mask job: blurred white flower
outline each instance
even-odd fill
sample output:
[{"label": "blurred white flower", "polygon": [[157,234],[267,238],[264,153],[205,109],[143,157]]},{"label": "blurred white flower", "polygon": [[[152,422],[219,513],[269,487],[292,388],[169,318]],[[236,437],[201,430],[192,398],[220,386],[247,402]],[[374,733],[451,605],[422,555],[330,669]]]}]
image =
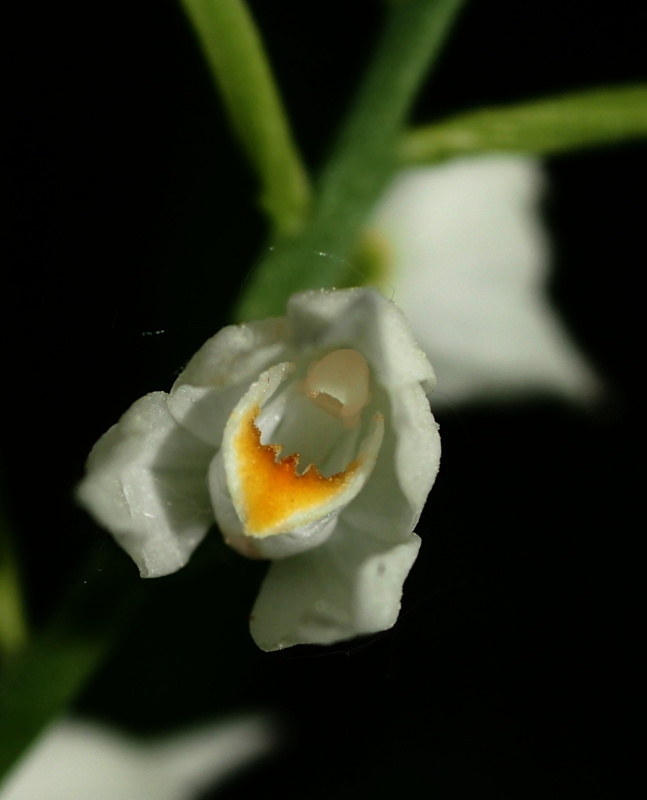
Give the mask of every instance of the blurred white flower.
[{"label": "blurred white flower", "polygon": [[275,749],[277,742],[277,733],[266,717],[255,716],[203,726],[183,733],[154,740],[137,740],[105,726],[85,721],[65,719],[54,724],[41,736],[14,769],[0,789],[0,800],[148,800],[189,800],[220,783],[251,762]]},{"label": "blurred white flower", "polygon": [[546,289],[551,249],[538,211],[544,183],[539,161],[525,156],[493,155],[455,160],[439,166],[402,170],[378,204],[370,226],[388,266],[380,288],[404,310],[417,338],[434,365],[438,381],[436,400],[454,402],[483,399],[509,399],[534,392],[556,392],[576,401],[589,401],[600,393],[600,383],[575,346],[550,304]]},{"label": "blurred white flower", "polygon": [[420,540],[413,532],[438,468],[441,444],[426,395],[433,385],[435,374],[398,308],[371,289],[305,292],[290,298],[286,317],[225,328],[203,345],[178,378],[169,394],[157,392],[140,399],[97,443],[88,460],[86,477],[79,488],[79,499],[137,563],[144,578],[164,575],[182,568],[215,518],[228,544],[246,556],[273,560],[252,612],[251,634],[262,649],[274,650],[300,643],[328,643],[391,628],[399,613],[403,583],[417,555]]}]

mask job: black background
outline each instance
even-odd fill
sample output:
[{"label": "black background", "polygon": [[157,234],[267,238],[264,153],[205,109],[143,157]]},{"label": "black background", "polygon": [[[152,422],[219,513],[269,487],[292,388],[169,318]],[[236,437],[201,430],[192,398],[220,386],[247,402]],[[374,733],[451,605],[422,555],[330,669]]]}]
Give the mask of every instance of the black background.
[{"label": "black background", "polygon": [[[188,572],[156,582],[125,638],[80,699],[78,709],[140,732],[162,731],[221,712],[260,708],[273,711],[286,727],[283,753],[218,795],[239,798],[259,788],[293,797],[428,795],[438,798],[585,798],[622,796],[638,744],[635,737],[640,509],[639,384],[643,361],[639,337],[645,252],[645,145],[637,144],[551,159],[545,215],[556,243],[556,271],[549,290],[573,335],[609,386],[606,401],[588,413],[550,397],[521,405],[457,408],[441,414],[444,464],[418,529],[423,539],[421,554],[406,585],[402,615],[394,631],[346,645],[261,654],[249,639],[246,623],[260,569],[222,551],[211,533]],[[26,576],[30,616],[43,625],[89,551],[114,548],[71,501],[91,444],[138,396],[167,387],[190,354],[226,320],[227,311],[263,247],[263,224],[254,204],[255,181],[230,134],[187,24],[175,2],[25,5],[8,26],[11,229],[2,313],[5,410],[2,440],[6,498]],[[644,37],[632,0],[613,3],[492,1],[470,4],[415,110],[417,122],[474,106],[645,78]],[[379,3],[251,2],[308,164],[320,165],[374,40],[380,17]],[[123,585],[138,581],[133,567]]]}]

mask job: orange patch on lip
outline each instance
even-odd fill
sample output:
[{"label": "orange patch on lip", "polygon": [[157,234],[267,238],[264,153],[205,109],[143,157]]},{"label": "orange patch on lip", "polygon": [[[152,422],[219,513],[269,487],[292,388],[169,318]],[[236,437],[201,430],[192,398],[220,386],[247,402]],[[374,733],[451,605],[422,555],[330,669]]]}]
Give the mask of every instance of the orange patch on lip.
[{"label": "orange patch on lip", "polygon": [[237,455],[237,466],[242,489],[242,501],[246,517],[245,526],[248,534],[260,536],[276,531],[271,530],[298,513],[305,513],[332,499],[344,490],[358,465],[357,461],[351,462],[345,471],[336,473],[329,477],[322,476],[314,465],[309,465],[301,475],[296,473],[300,454],[292,454],[280,459],[281,445],[274,444],[262,445],[261,433],[254,421],[261,409],[257,406],[250,410],[240,425],[232,443]]}]

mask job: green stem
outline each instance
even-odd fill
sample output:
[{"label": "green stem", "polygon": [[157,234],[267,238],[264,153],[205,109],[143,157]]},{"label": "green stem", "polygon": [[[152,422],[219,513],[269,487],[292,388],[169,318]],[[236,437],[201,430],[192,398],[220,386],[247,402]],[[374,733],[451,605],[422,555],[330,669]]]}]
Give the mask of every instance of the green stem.
[{"label": "green stem", "polygon": [[243,0],[180,0],[196,32],[214,80],[219,89],[232,126],[248,158],[257,172],[261,185],[260,203],[270,218],[276,238],[292,234],[300,229],[306,220],[310,203],[308,180],[290,131],[289,125],[257,30]]},{"label": "green stem", "polygon": [[513,105],[466,112],[438,122],[411,130],[401,139],[399,157],[403,165],[433,164],[447,159],[487,152],[509,152],[553,155],[578,149],[616,143],[647,136],[647,84],[592,89]]},{"label": "green stem", "polygon": [[147,588],[116,546],[107,544],[90,562],[62,607],[46,630],[8,660],[0,676],[0,722],[2,729],[0,739],[0,780],[5,774],[48,722],[67,709],[114,643],[116,635],[129,620],[139,605]]},{"label": "green stem", "polygon": [[247,286],[237,313],[238,320],[253,319],[282,312],[288,295],[300,289],[340,285],[346,280],[348,267],[344,260],[356,241],[362,224],[396,166],[396,143],[420,85],[439,54],[464,0],[401,0],[390,9],[385,29],[373,61],[359,90],[331,158],[322,173],[312,222],[297,239],[276,248],[258,268]]},{"label": "green stem", "polygon": [[26,644],[28,636],[26,617],[23,606],[18,564],[9,534],[9,524],[4,509],[0,507],[0,663],[6,658],[16,653]]}]

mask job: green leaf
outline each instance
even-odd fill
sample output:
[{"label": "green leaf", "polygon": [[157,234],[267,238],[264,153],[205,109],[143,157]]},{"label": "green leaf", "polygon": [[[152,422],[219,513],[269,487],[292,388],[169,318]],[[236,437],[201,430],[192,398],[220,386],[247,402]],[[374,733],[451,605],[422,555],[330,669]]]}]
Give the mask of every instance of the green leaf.
[{"label": "green leaf", "polygon": [[390,8],[386,26],[372,62],[360,87],[332,154],[320,177],[312,221],[294,241],[279,244],[258,267],[245,288],[237,313],[238,320],[255,319],[283,313],[286,301],[290,294],[301,289],[340,286],[348,283],[350,268],[346,259],[356,242],[362,225],[396,166],[396,145],[417,92],[442,48],[464,0],[401,0]]},{"label": "green leaf", "polygon": [[220,92],[234,132],[258,175],[261,185],[260,203],[272,222],[276,237],[294,233],[303,225],[309,211],[310,191],[305,170],[301,162],[259,34],[243,0],[180,0],[195,30],[214,80]]},{"label": "green leaf", "polygon": [[417,128],[407,133],[401,142],[399,154],[401,164],[408,165],[436,163],[450,158],[486,152],[513,152],[551,155],[584,148],[611,144],[647,136],[647,84],[595,89],[509,106],[491,108],[464,113],[436,123]]}]

